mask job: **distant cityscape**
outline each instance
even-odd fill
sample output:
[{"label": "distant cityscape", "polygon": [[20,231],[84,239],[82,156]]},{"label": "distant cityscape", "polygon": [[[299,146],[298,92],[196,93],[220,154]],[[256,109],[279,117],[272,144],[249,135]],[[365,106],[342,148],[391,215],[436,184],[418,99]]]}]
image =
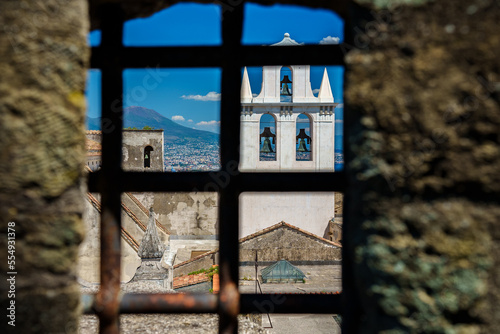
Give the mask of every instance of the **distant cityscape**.
[{"label": "distant cityscape", "polygon": [[164,157],[165,165],[165,171],[170,172],[197,171],[209,171],[220,170],[220,146],[218,141],[189,141],[181,144],[171,143],[165,143]]}]

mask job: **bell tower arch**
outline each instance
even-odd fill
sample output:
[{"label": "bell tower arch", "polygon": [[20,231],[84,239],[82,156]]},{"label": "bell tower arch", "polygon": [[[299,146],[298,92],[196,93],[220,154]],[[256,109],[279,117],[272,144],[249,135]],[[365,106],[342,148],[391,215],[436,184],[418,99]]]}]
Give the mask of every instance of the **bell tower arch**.
[{"label": "bell tower arch", "polygon": [[260,122],[259,151],[259,161],[276,161],[277,152],[278,150],[277,146],[276,125],[276,120],[274,115],[270,113],[266,113],[261,115]]},{"label": "bell tower arch", "polygon": [[309,115],[303,113],[298,115],[296,119],[296,161],[312,161],[312,136],[311,138],[312,125],[311,127],[312,122]]},{"label": "bell tower arch", "polygon": [[292,101],[293,91],[293,74],[292,67],[288,66],[282,66],[280,70],[280,83],[279,87],[280,95],[280,102],[290,102]]}]

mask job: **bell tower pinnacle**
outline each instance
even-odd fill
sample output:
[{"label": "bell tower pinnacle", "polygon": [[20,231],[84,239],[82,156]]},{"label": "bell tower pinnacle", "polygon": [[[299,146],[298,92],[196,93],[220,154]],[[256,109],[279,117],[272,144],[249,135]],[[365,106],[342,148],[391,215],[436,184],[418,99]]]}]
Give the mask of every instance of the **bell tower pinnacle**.
[{"label": "bell tower pinnacle", "polygon": [[252,102],[252,98],[253,98],[250,84],[247,69],[245,66],[244,70],[242,82],[241,91],[241,102],[244,103],[248,103]]},{"label": "bell tower pinnacle", "polygon": [[323,76],[322,81],[318,95],[319,102],[325,102],[332,103],[334,102],[334,98],[332,92],[328,75],[326,68],[325,67]]}]

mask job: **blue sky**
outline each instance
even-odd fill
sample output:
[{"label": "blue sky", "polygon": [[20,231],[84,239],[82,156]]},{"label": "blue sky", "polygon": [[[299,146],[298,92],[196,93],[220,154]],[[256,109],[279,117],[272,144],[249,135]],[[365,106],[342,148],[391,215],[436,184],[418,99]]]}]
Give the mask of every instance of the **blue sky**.
[{"label": "blue sky", "polygon": [[[220,70],[215,68],[206,69],[169,69],[125,70],[124,77],[125,106],[137,105],[153,109],[182,125],[215,132],[219,132],[220,109]],[[221,9],[218,5],[177,4],[150,17],[127,21],[124,28],[124,44],[128,46],[216,45],[221,45]],[[343,39],[343,21],[333,12],[293,6],[263,6],[252,4],[246,4],[242,44],[271,44],[281,41],[285,32],[289,33],[291,38],[301,43],[314,44],[338,38],[341,43]],[[98,117],[100,113],[100,74],[98,70],[90,70],[87,83],[87,108],[89,117]],[[343,67],[327,66],[335,102],[343,103]],[[249,68],[249,75],[253,93],[259,93],[262,79],[261,68]],[[319,89],[324,67],[311,67],[311,79],[312,89]],[[340,142],[342,128],[343,108],[336,108],[336,122],[337,148],[341,149]],[[96,46],[100,41],[100,31],[94,31],[89,34],[89,45]]]}]

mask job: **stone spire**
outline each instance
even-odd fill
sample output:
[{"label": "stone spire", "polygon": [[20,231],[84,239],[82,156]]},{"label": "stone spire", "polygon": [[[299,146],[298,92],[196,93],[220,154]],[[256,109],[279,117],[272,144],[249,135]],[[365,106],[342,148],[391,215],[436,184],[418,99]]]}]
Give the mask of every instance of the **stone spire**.
[{"label": "stone spire", "polygon": [[244,69],[242,84],[241,89],[241,102],[244,103],[251,103],[253,98],[247,70],[246,66]]},{"label": "stone spire", "polygon": [[328,74],[326,68],[324,70],[324,74],[322,80],[322,81],[318,95],[319,102],[330,102],[330,103],[334,102],[334,98],[332,93],[329,79]]},{"label": "stone spire", "polygon": [[138,254],[141,259],[161,259],[164,251],[164,247],[159,237],[155,221],[154,216],[153,208],[150,208],[149,217],[147,228],[142,240],[138,250]]}]

